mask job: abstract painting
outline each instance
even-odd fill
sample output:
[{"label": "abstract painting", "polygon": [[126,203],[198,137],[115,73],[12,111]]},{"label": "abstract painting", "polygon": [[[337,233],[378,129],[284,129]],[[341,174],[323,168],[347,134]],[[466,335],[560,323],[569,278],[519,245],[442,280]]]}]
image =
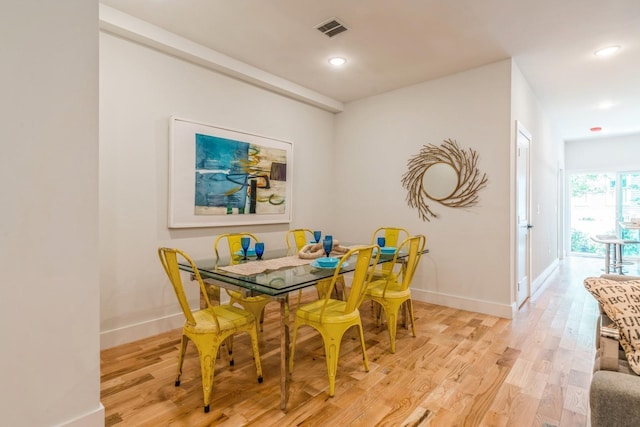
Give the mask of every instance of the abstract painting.
[{"label": "abstract painting", "polygon": [[292,143],[275,139],[172,117],[171,121],[170,156],[169,228],[221,226],[252,224],[285,223],[291,221],[291,191]]}]

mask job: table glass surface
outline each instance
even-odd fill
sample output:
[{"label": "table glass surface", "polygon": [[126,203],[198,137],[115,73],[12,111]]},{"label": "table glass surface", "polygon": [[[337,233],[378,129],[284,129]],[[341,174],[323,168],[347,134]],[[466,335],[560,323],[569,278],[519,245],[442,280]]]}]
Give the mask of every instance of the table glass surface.
[{"label": "table glass surface", "polygon": [[[216,265],[216,257],[194,261],[203,279],[215,279],[237,287],[272,296],[281,296],[293,291],[314,285],[319,281],[333,276],[335,269],[322,269],[314,267],[309,264],[281,269],[247,276],[237,274],[217,268],[229,265],[229,257],[220,257]],[[273,259],[287,256],[287,249],[270,249],[266,248],[263,259]],[[347,273],[355,270],[355,256],[347,261],[348,265],[341,269],[341,273]],[[394,255],[381,254],[378,263],[384,263],[392,260]],[[190,266],[180,261],[179,266],[181,270],[192,272]],[[407,253],[401,252],[396,258],[400,261],[407,257]],[[246,262],[255,261],[256,257],[252,257],[248,260],[239,262]],[[423,253],[429,252],[426,249]]]}]

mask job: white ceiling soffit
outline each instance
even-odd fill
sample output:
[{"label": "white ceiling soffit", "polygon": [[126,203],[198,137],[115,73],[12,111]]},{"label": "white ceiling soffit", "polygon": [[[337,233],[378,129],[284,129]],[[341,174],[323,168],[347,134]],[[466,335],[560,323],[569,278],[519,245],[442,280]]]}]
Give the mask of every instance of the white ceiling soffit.
[{"label": "white ceiling soffit", "polygon": [[100,29],[161,51],[207,68],[311,105],[333,113],[341,112],[345,108],[343,103],[242,62],[228,56],[167,31],[161,28],[100,3],[99,8],[99,15]]}]

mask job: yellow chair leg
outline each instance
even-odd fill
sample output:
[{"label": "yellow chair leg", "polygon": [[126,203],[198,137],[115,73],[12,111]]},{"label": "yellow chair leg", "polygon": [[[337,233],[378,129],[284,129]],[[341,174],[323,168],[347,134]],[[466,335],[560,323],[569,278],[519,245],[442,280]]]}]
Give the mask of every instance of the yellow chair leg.
[{"label": "yellow chair leg", "polygon": [[382,310],[383,310],[381,302],[375,301],[379,303],[374,306],[374,307],[376,319],[376,324],[379,328],[382,324]]},{"label": "yellow chair leg", "polygon": [[409,309],[410,317],[412,332],[413,337],[416,337],[415,324],[414,313],[413,308],[412,301],[413,300],[409,299],[405,302],[408,304]]},{"label": "yellow chair leg", "polygon": [[365,340],[364,339],[363,327],[361,321],[359,321],[357,326],[359,331],[360,337],[361,347],[363,354],[363,363],[365,371],[365,372],[369,372],[369,368],[368,359],[366,352]]},{"label": "yellow chair leg", "polygon": [[393,308],[389,307],[383,307],[387,315],[387,325],[390,342],[391,353],[395,353],[395,340],[397,329],[397,310],[394,314]]},{"label": "yellow chair leg", "polygon": [[185,354],[188,342],[188,338],[186,336],[182,335],[181,340],[181,344],[180,348],[178,365],[177,369],[177,373],[176,377],[175,384],[176,387],[180,385],[180,381]]},{"label": "yellow chair leg", "polygon": [[329,396],[332,397],[335,395],[335,384],[340,346],[342,334],[339,336],[330,335],[324,339],[325,354],[329,380]]},{"label": "yellow chair leg", "polygon": [[[198,348],[200,357],[201,371],[203,392],[204,408],[204,412],[208,413],[210,409],[210,398],[212,387],[214,375],[215,365],[215,359],[205,352]],[[208,343],[212,345],[212,343]]]},{"label": "yellow chair leg", "polygon": [[234,366],[233,352],[233,339],[234,339],[233,335],[230,335],[224,342],[227,348],[227,352],[229,357],[229,364],[230,366]]},{"label": "yellow chair leg", "polygon": [[409,305],[409,309],[412,331],[413,336],[416,337],[415,328],[415,324],[412,303],[410,298],[400,302],[389,303],[387,300],[374,298],[376,299],[371,299],[376,302],[381,306],[381,310],[384,310],[386,319],[390,344],[390,349],[391,353],[395,353],[396,349],[395,340],[397,333],[397,329],[398,315],[399,311],[405,302]]},{"label": "yellow chair leg", "polygon": [[263,382],[261,362],[259,355],[258,337],[257,328],[257,324],[255,329],[254,327],[249,333],[251,340],[253,352],[257,375],[258,384]]}]

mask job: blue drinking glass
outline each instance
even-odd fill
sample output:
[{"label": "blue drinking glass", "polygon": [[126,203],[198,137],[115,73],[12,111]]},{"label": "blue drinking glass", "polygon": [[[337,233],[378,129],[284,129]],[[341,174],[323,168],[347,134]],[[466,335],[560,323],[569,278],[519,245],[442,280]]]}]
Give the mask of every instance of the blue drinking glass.
[{"label": "blue drinking glass", "polygon": [[329,257],[333,246],[333,243],[332,236],[328,235],[324,237],[323,244],[323,248],[325,252],[327,257]]},{"label": "blue drinking glass", "polygon": [[319,243],[321,238],[321,231],[313,231],[313,235],[314,237],[315,243]]},{"label": "blue drinking glass", "polygon": [[386,241],[385,237],[378,237],[377,240],[378,246],[382,248],[383,247],[385,246],[386,242]]},{"label": "blue drinking glass", "polygon": [[255,250],[257,257],[258,260],[261,260],[264,252],[264,243],[260,242],[257,242],[255,245]]},{"label": "blue drinking glass", "polygon": [[241,244],[244,256],[243,259],[246,260],[247,258],[247,251],[250,245],[250,238],[248,237],[241,237]]}]

